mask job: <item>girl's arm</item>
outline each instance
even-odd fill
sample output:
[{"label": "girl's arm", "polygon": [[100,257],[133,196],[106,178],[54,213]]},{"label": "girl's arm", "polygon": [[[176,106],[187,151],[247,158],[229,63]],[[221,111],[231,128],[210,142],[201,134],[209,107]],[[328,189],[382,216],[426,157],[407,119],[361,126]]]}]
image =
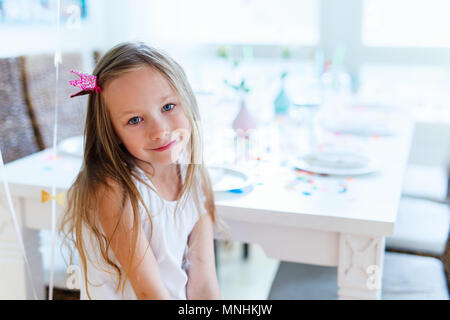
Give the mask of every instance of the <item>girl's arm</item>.
[{"label": "girl's arm", "polygon": [[221,299],[218,281],[215,268],[214,247],[214,231],[213,222],[210,213],[206,214],[203,214],[197,222],[189,237],[188,241],[190,249],[188,257],[189,264],[188,273],[188,281],[186,291],[187,299],[203,300],[210,299],[216,300]]},{"label": "girl's arm", "polygon": [[[132,237],[133,217],[131,202],[127,199],[124,207],[121,211],[121,200],[122,198],[121,189],[116,182],[109,181],[110,189],[103,188],[100,192],[100,205],[99,216],[101,224],[107,238],[110,239],[114,231],[115,231],[111,247],[124,273],[129,265],[131,258]],[[147,239],[141,228],[138,234],[136,245],[136,249],[128,275],[128,279],[138,299],[171,299],[170,295],[161,278],[157,262]],[[115,230],[118,221],[120,221],[116,231]]]}]

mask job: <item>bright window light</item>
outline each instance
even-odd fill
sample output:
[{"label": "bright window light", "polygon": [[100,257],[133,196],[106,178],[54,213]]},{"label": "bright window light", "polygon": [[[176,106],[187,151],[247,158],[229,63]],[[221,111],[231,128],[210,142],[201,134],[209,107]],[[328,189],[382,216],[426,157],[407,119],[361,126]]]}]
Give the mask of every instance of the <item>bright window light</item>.
[{"label": "bright window light", "polygon": [[365,0],[363,27],[363,44],[370,46],[405,47],[450,47],[450,0]]},{"label": "bright window light", "polygon": [[160,20],[163,25],[158,26],[162,36],[166,39],[196,43],[269,44],[282,44],[315,45],[318,41],[318,0],[225,0],[173,0],[158,2],[158,12],[171,12],[170,16]]}]

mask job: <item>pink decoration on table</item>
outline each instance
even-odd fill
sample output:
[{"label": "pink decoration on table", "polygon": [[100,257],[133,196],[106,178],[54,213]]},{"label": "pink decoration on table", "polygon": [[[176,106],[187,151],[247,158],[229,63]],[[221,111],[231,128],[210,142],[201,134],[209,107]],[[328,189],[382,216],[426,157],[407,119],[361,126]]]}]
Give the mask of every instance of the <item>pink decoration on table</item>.
[{"label": "pink decoration on table", "polygon": [[51,154],[50,154],[44,158],[46,162],[47,161],[49,162],[51,161],[60,159],[60,156],[57,155],[55,156]]},{"label": "pink decoration on table", "polygon": [[97,81],[97,77],[94,75],[86,74],[73,70],[69,71],[73,73],[80,77],[80,79],[74,80],[69,82],[70,85],[78,87],[82,89],[81,91],[77,93],[70,96],[72,98],[76,96],[87,94],[94,92],[97,93],[101,93],[101,89],[99,85],[98,87]]},{"label": "pink decoration on table", "polygon": [[244,98],[241,102],[241,107],[239,112],[233,122],[233,128],[237,133],[238,135],[243,136],[248,136],[249,132],[247,131],[256,128],[256,124],[254,120],[248,111]]}]

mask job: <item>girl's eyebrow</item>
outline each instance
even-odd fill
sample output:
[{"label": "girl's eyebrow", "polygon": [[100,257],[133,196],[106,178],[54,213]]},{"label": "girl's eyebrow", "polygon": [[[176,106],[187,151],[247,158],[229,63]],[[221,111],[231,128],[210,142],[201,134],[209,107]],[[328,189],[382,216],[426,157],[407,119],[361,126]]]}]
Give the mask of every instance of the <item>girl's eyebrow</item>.
[{"label": "girl's eyebrow", "polygon": [[173,98],[177,97],[173,94],[169,94],[162,96],[160,100],[160,102],[162,102],[168,100],[169,98]]}]

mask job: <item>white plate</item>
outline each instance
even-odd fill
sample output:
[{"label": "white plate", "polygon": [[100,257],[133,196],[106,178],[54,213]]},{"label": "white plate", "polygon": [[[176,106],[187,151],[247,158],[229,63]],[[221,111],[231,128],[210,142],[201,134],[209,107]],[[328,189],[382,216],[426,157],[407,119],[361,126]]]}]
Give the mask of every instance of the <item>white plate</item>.
[{"label": "white plate", "polygon": [[212,166],[208,166],[208,171],[210,175],[212,185],[214,192],[223,192],[234,191],[239,192],[248,187],[252,185],[252,183],[247,175],[241,171],[225,167]]},{"label": "white plate", "polygon": [[371,136],[375,135],[380,136],[391,136],[395,135],[395,130],[389,116],[384,113],[371,110],[361,112],[353,111],[356,108],[347,108],[338,113],[324,113],[318,118],[321,125],[329,130],[342,133],[363,136]]},{"label": "white plate", "polygon": [[342,133],[363,136],[371,136],[375,135],[380,136],[392,136],[396,134],[393,129],[389,127],[389,125],[384,122],[380,121],[377,122],[373,121],[357,121],[349,119],[347,120],[343,120],[333,122],[329,121],[321,123],[329,130]]},{"label": "white plate", "polygon": [[379,170],[373,160],[363,155],[355,153],[345,152],[318,152],[303,156],[297,159],[293,164],[295,168],[319,174],[340,175],[359,175],[371,173]]},{"label": "white plate", "polygon": [[79,157],[83,157],[84,147],[84,143],[83,136],[74,136],[61,141],[58,145],[57,150],[61,153]]},{"label": "white plate", "polygon": [[376,126],[372,125],[362,126],[364,125],[359,126],[355,126],[351,127],[352,126],[346,124],[342,125],[327,125],[327,128],[332,131],[348,134],[362,136],[392,136],[395,134],[393,130],[384,126]]}]

